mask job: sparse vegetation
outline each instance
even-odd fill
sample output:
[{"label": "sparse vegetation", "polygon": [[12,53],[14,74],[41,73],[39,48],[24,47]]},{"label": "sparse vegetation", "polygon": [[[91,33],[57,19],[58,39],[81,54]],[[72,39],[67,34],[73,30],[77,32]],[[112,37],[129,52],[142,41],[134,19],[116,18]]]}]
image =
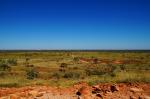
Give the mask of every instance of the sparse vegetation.
[{"label": "sparse vegetation", "polygon": [[[33,82],[37,84],[47,84],[59,86],[66,86],[73,84],[73,82],[84,81],[88,82],[90,84],[95,84],[101,82],[101,83],[106,82],[150,82],[150,60],[149,55],[150,57],[150,52],[118,52],[102,52],[104,51],[98,52],[66,52],[60,51],[62,52],[1,52],[0,55],[0,81],[3,80],[3,82],[0,82],[0,86],[2,87],[9,86],[16,86],[31,85],[34,83]],[[19,77],[19,79],[24,80],[24,83],[23,83],[17,79],[17,80],[12,81],[15,76]],[[9,83],[8,79],[13,79]],[[77,56],[73,58],[72,57],[72,56]],[[61,83],[63,82],[61,81],[65,82],[67,83]]]},{"label": "sparse vegetation", "polygon": [[79,64],[78,63],[80,59],[79,57],[74,57],[73,60],[75,64]]},{"label": "sparse vegetation", "polygon": [[63,77],[65,78],[69,78],[76,79],[80,78],[80,74],[77,72],[68,72],[66,73],[65,73]]},{"label": "sparse vegetation", "polygon": [[0,65],[0,70],[5,71],[10,71],[11,69],[10,65],[9,67],[8,64],[4,63],[3,63],[1,64]]},{"label": "sparse vegetation", "polygon": [[67,68],[67,64],[65,63],[61,63],[59,70],[59,71],[64,72],[65,72]]},{"label": "sparse vegetation", "polygon": [[3,71],[10,71],[11,69],[11,67],[9,65],[7,60],[0,60],[0,70]]},{"label": "sparse vegetation", "polygon": [[15,59],[8,59],[7,62],[10,66],[11,65],[16,66],[17,64],[17,60]]},{"label": "sparse vegetation", "polygon": [[26,71],[27,79],[32,80],[33,80],[33,79],[38,77],[38,72],[34,69],[30,69]]},{"label": "sparse vegetation", "polygon": [[100,75],[109,74],[113,72],[114,72],[115,68],[115,66],[109,65],[91,65],[93,66],[88,66],[85,70],[87,75],[89,76],[94,75]]}]

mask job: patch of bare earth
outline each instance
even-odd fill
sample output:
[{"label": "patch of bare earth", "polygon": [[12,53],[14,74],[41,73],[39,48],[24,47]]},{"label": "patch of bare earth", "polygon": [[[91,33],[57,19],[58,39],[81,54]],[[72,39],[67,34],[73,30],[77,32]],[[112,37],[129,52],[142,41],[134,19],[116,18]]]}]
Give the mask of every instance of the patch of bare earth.
[{"label": "patch of bare earth", "polygon": [[30,86],[18,88],[0,88],[0,99],[150,99],[150,83],[127,83],[111,84],[107,83],[103,84],[99,84],[94,86],[90,86],[86,83],[84,82],[80,82],[68,88],[64,88],[45,86]]}]

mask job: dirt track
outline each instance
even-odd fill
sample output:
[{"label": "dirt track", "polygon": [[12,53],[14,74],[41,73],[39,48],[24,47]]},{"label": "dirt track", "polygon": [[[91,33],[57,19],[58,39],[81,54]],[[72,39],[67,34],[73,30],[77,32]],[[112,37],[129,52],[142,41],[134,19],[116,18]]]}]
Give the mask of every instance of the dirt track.
[{"label": "dirt track", "polygon": [[19,88],[0,88],[0,99],[150,99],[150,83],[144,84],[146,83],[141,84],[137,83],[132,84],[130,83],[110,84],[104,83],[106,84],[100,84],[93,86],[89,86],[85,83],[84,82],[80,82],[68,88],[63,88],[44,86],[31,86]]}]

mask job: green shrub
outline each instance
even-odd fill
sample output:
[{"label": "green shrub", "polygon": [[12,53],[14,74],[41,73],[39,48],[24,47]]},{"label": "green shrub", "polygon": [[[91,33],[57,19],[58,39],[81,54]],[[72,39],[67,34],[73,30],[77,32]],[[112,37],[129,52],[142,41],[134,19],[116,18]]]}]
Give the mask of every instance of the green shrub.
[{"label": "green shrub", "polygon": [[62,77],[60,73],[56,72],[52,74],[53,79],[54,78],[59,79]]},{"label": "green shrub", "polygon": [[67,68],[67,63],[61,63],[60,68]]},{"label": "green shrub", "polygon": [[120,67],[121,70],[125,70],[126,69],[125,64],[121,64]]},{"label": "green shrub", "polygon": [[7,62],[3,59],[0,59],[0,64],[5,63]]},{"label": "green shrub", "polygon": [[4,60],[0,60],[0,70],[5,71],[10,71],[11,69],[11,67],[9,66],[13,65],[17,65],[17,60],[13,59],[6,59],[8,60],[4,59],[6,60],[2,59]]},{"label": "green shrub", "polygon": [[79,57],[74,57],[73,59],[74,63],[78,63],[80,59]]},{"label": "green shrub", "polygon": [[7,62],[8,64],[13,65],[17,65],[17,60],[15,59],[8,59]]},{"label": "green shrub", "polygon": [[71,79],[71,78],[75,79],[80,78],[80,73],[71,71],[72,72],[56,72],[51,75],[52,78],[60,79],[61,78]]},{"label": "green shrub", "polygon": [[27,70],[26,73],[27,79],[33,80],[31,79],[37,78],[39,73],[34,69],[29,69],[31,70]]},{"label": "green shrub", "polygon": [[80,74],[75,72],[68,72],[66,73],[65,73],[63,77],[66,78],[80,78]]},{"label": "green shrub", "polygon": [[0,70],[5,71],[10,71],[11,69],[10,65],[9,67],[8,64],[4,63],[1,63],[0,66]]},{"label": "green shrub", "polygon": [[59,70],[61,72],[65,72],[67,67],[67,63],[61,63]]},{"label": "green shrub", "polygon": [[24,63],[27,68],[30,64],[29,60],[30,62],[30,58],[26,58],[25,61],[25,63]]},{"label": "green shrub", "polygon": [[113,72],[116,68],[115,66],[111,65],[94,65],[91,67],[87,67],[85,70],[85,71],[88,76],[93,75],[102,75],[108,73],[109,74]]},{"label": "green shrub", "polygon": [[111,72],[113,73],[110,73],[111,78],[112,77],[116,77],[116,73],[115,72]]}]

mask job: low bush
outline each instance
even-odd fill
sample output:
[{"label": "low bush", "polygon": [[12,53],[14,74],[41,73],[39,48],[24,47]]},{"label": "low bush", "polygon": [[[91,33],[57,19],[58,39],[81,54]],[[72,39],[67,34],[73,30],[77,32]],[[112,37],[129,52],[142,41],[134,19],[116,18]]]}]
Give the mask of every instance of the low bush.
[{"label": "low bush", "polygon": [[10,71],[11,69],[10,65],[9,67],[8,64],[4,63],[1,63],[0,66],[0,70],[3,71]]},{"label": "low bush", "polygon": [[67,68],[67,63],[61,63],[60,68]]},{"label": "low bush", "polygon": [[80,60],[80,58],[78,57],[74,57],[73,59],[74,63],[78,63]]},{"label": "low bush", "polygon": [[88,76],[93,75],[100,75],[107,74],[108,72],[108,74],[113,72],[116,68],[115,66],[111,65],[94,65],[91,67],[87,67],[85,70],[85,71]]},{"label": "low bush", "polygon": [[37,78],[39,73],[34,69],[29,69],[31,70],[27,70],[26,73],[27,79],[31,80],[35,78]]},{"label": "low bush", "polygon": [[52,78],[60,79],[62,76],[60,73],[56,72],[52,74]]},{"label": "low bush", "polygon": [[63,77],[66,78],[74,78],[75,79],[80,78],[80,74],[76,72],[66,72]]},{"label": "low bush", "polygon": [[69,72],[53,72],[55,73],[51,74],[51,78],[62,79],[60,78],[71,79],[75,79],[80,78],[80,73],[76,72],[71,72],[73,71]]},{"label": "low bush", "polygon": [[7,62],[9,65],[17,65],[17,60],[15,59],[8,59]]}]

